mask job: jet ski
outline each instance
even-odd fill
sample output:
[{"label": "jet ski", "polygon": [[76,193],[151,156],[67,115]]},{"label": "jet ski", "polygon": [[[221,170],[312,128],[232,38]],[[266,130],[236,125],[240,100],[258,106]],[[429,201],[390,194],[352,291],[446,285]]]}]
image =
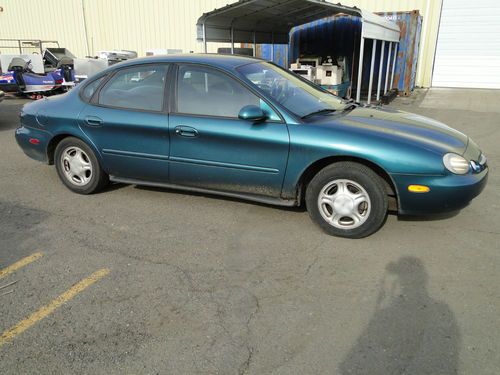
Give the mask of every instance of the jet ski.
[{"label": "jet ski", "polygon": [[42,74],[34,73],[31,69],[31,60],[27,61],[21,58],[17,57],[12,59],[6,72],[0,75],[0,90],[7,92],[15,92],[31,96],[35,95],[35,96],[51,94],[63,87],[64,79],[64,75],[63,68],[59,68],[53,71]]},{"label": "jet ski", "polygon": [[43,60],[45,72],[61,70],[60,74],[61,74],[63,78],[63,82],[62,84],[63,88],[69,89],[75,85],[75,81],[74,60],[76,58],[68,49],[64,48],[46,48],[43,52]]}]

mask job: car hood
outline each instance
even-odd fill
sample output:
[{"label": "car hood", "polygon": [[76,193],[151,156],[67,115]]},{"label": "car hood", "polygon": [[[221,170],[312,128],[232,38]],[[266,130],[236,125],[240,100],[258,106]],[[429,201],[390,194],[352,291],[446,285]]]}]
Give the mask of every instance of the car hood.
[{"label": "car hood", "polygon": [[355,107],[357,108],[334,117],[334,121],[330,116],[323,117],[320,122],[324,121],[344,127],[348,126],[351,131],[357,131],[412,144],[419,144],[423,147],[438,152],[453,152],[461,155],[465,152],[468,142],[468,137],[462,133],[438,121],[422,116],[402,111],[387,108],[369,107]]}]

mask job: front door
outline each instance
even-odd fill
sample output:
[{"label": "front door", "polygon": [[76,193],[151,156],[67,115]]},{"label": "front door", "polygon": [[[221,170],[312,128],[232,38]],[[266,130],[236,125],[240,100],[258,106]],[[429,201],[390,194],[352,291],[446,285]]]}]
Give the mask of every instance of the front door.
[{"label": "front door", "polygon": [[[169,129],[171,142],[170,153],[170,181],[175,184],[221,191],[254,194],[262,196],[279,197],[281,190],[287,162],[289,146],[289,137],[287,127],[273,110],[260,98],[239,82],[225,73],[212,68],[191,64],[180,65],[177,74],[177,95],[174,113],[170,114]],[[239,109],[247,105],[258,105],[266,111],[270,119],[264,122],[245,121],[238,118]]]},{"label": "front door", "polygon": [[165,84],[167,76],[168,64],[143,64],[139,66],[125,68],[117,71],[92,99],[80,113],[79,119],[82,130],[92,139],[103,157],[104,167],[109,174],[115,177],[161,182],[168,182],[168,167],[169,145],[167,101],[165,97]]}]

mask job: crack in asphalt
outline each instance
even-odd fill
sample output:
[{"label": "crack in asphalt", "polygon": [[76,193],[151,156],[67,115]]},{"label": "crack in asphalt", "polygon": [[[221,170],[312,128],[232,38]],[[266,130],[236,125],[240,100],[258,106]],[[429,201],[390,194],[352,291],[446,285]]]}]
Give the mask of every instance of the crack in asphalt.
[{"label": "crack in asphalt", "polygon": [[318,262],[319,258],[319,254],[317,254],[317,250],[322,246],[324,241],[319,241],[317,245],[309,251],[315,253],[315,255],[312,262],[306,267],[305,275],[306,277],[309,273],[312,267]]},{"label": "crack in asphalt", "polygon": [[243,375],[249,371],[253,358],[255,348],[249,344],[251,334],[252,330],[250,326],[251,322],[260,311],[261,307],[260,302],[256,295],[252,293],[249,294],[254,298],[255,308],[248,318],[246,324],[247,335],[246,346],[248,353],[248,355],[244,362],[240,365],[239,370],[239,375]]}]

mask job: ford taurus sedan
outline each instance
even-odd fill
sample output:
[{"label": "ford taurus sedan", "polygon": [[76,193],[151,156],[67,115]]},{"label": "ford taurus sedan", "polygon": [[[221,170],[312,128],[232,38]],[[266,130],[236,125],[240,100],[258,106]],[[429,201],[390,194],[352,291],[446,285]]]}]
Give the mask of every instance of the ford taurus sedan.
[{"label": "ford taurus sedan", "polygon": [[60,179],[73,192],[89,195],[102,189],[111,181],[132,184],[157,186],[217,194],[284,206],[305,205],[313,221],[329,234],[342,237],[359,238],[372,234],[381,227],[391,207],[400,214],[423,215],[458,210],[467,205],[485,187],[488,171],[487,162],[479,147],[467,136],[437,121],[414,114],[378,107],[366,107],[340,99],[305,80],[271,63],[249,57],[193,54],[130,60],[107,69],[66,94],[37,101],[25,106],[20,115],[21,126],[16,130],[16,141],[29,157],[55,166]]}]

